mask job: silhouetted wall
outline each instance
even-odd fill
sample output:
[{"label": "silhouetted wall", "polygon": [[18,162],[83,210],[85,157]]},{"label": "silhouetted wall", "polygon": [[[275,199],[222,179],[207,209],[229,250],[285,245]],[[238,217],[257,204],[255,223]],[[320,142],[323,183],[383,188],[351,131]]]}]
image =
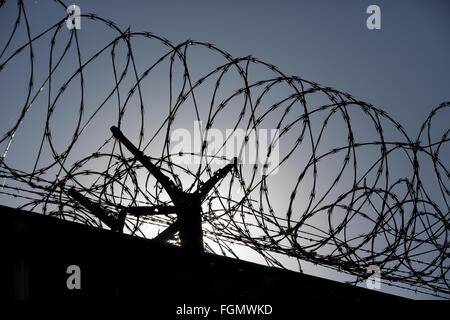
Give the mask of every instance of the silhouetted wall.
[{"label": "silhouetted wall", "polygon": [[[336,299],[343,300],[400,300],[401,298],[316,277],[205,253],[200,255],[187,254],[183,249],[171,245],[91,227],[50,217],[0,206],[2,233],[2,243],[7,245],[2,255],[2,285],[0,289],[3,295],[9,298],[25,299],[104,298],[137,298],[155,302],[169,300],[184,303],[200,302],[205,303],[224,303],[228,301],[275,302],[294,303],[301,300]],[[81,289],[68,290],[66,283],[69,276],[66,269],[71,265],[78,265],[81,271]]]}]

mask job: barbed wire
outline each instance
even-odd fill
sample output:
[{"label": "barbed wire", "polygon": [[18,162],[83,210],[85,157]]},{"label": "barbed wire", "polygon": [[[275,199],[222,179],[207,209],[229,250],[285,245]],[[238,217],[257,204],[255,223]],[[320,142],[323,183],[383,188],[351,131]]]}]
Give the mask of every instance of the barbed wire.
[{"label": "barbed wire", "polygon": [[[367,267],[375,264],[381,268],[383,282],[407,290],[449,298],[450,291],[448,276],[449,197],[447,158],[440,158],[448,141],[449,127],[436,138],[436,120],[449,111],[450,102],[443,102],[428,115],[415,138],[408,135],[402,125],[384,111],[341,91],[295,76],[286,75],[275,66],[251,56],[237,58],[210,43],[189,40],[175,45],[167,39],[148,32],[132,32],[130,28],[122,30],[112,21],[93,14],[82,14],[81,18],[106,27],[112,36],[87,58],[76,29],[62,33],[67,16],[65,12],[58,21],[33,35],[24,3],[19,0],[16,22],[0,54],[0,75],[13,71],[15,61],[28,62],[27,90],[18,116],[0,139],[4,150],[0,162],[0,178],[4,181],[0,194],[6,199],[15,199],[17,207],[102,228],[104,224],[68,194],[72,187],[116,217],[121,209],[131,206],[171,204],[160,183],[106,131],[99,133],[98,124],[105,121],[105,114],[114,114],[114,125],[135,137],[136,144],[180,189],[190,192],[214,175],[214,161],[232,161],[220,154],[231,142],[230,136],[212,152],[208,146],[213,128],[232,124],[231,134],[244,127],[246,134],[238,149],[242,157],[245,148],[262,145],[261,141],[251,141],[250,134],[261,128],[273,128],[280,131],[257,156],[260,161],[251,165],[239,164],[238,170],[215,186],[201,206],[206,250],[239,258],[240,246],[254,250],[270,265],[285,267],[289,259],[312,263],[356,277],[356,284],[368,278]],[[200,151],[185,150],[174,152],[170,137],[187,111],[197,121],[206,120],[200,136]],[[21,169],[8,163],[9,152],[20,130],[41,136],[37,153],[20,155],[33,160],[32,169]],[[106,64],[112,73],[113,84],[94,109],[92,100],[87,99],[87,78],[95,76],[98,84],[105,76],[89,73],[88,69],[106,57],[111,60]],[[59,130],[57,112],[64,109],[63,96],[77,85],[77,114],[72,124],[62,124],[63,130],[74,129],[69,140],[52,133],[52,128]],[[161,122],[145,123],[146,113],[156,117],[155,107],[149,107],[145,94],[152,76],[161,83],[168,83],[168,100],[159,112]],[[156,228],[168,226],[176,220],[172,215],[126,217],[125,230],[130,234],[147,237],[146,228],[150,225]],[[134,47],[137,40],[150,42],[164,52],[144,68],[139,68]],[[46,92],[45,121],[42,128],[27,128],[27,116]],[[192,58],[194,49],[204,50],[205,66],[210,56],[214,66],[201,74],[191,66],[199,63]],[[37,74],[35,47],[43,57],[48,47],[48,74]],[[73,72],[57,74],[68,58],[76,62]],[[11,48],[22,24],[26,35],[26,42]],[[82,140],[93,127],[100,143],[94,145]],[[186,155],[195,159],[194,171],[178,161]],[[281,155],[278,164],[270,168],[269,163],[278,145]],[[165,79],[161,79],[158,68],[168,67]],[[66,10],[64,2],[55,1]],[[35,78],[42,81],[37,87]]]}]

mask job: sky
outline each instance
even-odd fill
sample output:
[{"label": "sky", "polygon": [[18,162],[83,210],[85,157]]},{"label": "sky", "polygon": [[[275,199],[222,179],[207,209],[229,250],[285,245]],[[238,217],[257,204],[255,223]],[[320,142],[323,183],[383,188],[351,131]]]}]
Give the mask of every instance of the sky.
[{"label": "sky", "polygon": [[277,66],[284,72],[315,81],[321,84],[343,90],[365,101],[381,107],[403,123],[410,130],[415,130],[429,111],[448,97],[449,80],[447,74],[449,68],[448,55],[450,44],[448,40],[450,9],[449,1],[376,1],[381,9],[381,30],[368,30],[366,26],[366,8],[375,1],[338,1],[140,1],[130,1],[125,11],[121,1],[77,1],[83,12],[100,12],[123,27],[132,26],[133,30],[148,30],[165,37],[176,43],[189,39],[210,42],[236,56],[252,55]]},{"label": "sky", "polygon": [[[385,111],[403,125],[408,135],[415,137],[421,125],[433,108],[450,99],[449,59],[450,1],[420,1],[288,1],[120,1],[80,0],[73,2],[80,7],[82,14],[94,13],[114,21],[122,30],[130,26],[131,31],[148,31],[177,43],[190,39],[211,43],[237,57],[251,55],[276,66],[287,75],[293,75],[346,92]],[[1,137],[20,113],[19,102],[27,87],[23,85],[29,70],[23,67],[26,56],[7,68],[0,77],[0,85],[4,106],[1,122]],[[39,98],[25,121],[24,129],[17,133],[16,142],[9,152],[7,159],[19,168],[29,168],[29,157],[23,156],[28,152],[35,154],[42,134],[41,130],[45,117],[44,107],[46,98]],[[87,114],[99,103],[112,84],[112,77],[108,76],[110,62],[107,57],[101,57],[86,73]],[[61,5],[49,0],[25,0],[25,5],[28,12],[32,35],[63,18],[65,13]],[[55,142],[60,151],[66,146],[73,131],[73,120],[78,114],[70,107],[80,89],[73,88],[59,102],[66,107],[57,109],[52,134],[60,139]],[[163,90],[166,84],[157,77],[146,81],[147,106],[151,111],[146,114],[146,123],[153,128],[165,116]],[[111,32],[83,19],[78,33],[84,57],[100,49],[111,38]],[[0,12],[0,47],[6,43],[17,14],[17,4],[8,0]],[[136,40],[136,59],[142,67],[165,50]],[[374,3],[381,8],[381,30],[369,30],[366,26],[366,8]],[[199,74],[215,63],[215,57],[196,51],[190,63]],[[36,83],[41,83],[48,69],[48,56],[36,54]],[[116,117],[109,112],[103,112],[100,116],[103,121],[92,131],[102,137]],[[181,128],[192,128],[194,117],[188,109],[175,125]],[[222,117],[221,128],[229,127],[234,120],[232,112]],[[64,41],[70,33],[62,29],[56,52],[62,52]],[[281,172],[279,176],[281,182],[295,169],[295,162],[286,165],[291,171]],[[48,42],[37,43],[34,51],[48,53]],[[23,30],[14,40],[11,48],[27,40]],[[436,120],[438,128],[448,128],[448,118],[444,116]],[[64,71],[74,70],[72,65],[62,63],[60,79],[64,79]],[[96,145],[93,139],[87,139],[82,144],[85,151]],[[280,199],[283,194],[282,190],[275,190],[276,198]],[[137,136],[137,130],[130,125],[131,136]],[[448,162],[448,149],[440,155]],[[364,133],[364,123],[354,124]],[[331,131],[330,142],[338,136]],[[206,102],[207,98],[200,95],[199,102]],[[394,166],[400,175],[404,168]],[[369,152],[361,158],[370,159]],[[68,55],[73,59],[76,53],[72,52]],[[7,51],[1,61],[11,53]],[[130,120],[138,114],[131,113]],[[112,109],[114,103],[109,100]],[[314,274],[312,266],[309,271]]]}]

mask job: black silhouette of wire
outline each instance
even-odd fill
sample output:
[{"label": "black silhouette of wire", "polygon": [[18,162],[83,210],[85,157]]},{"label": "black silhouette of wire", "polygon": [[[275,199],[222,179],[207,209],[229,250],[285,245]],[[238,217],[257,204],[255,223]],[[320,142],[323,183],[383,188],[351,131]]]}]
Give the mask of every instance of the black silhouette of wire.
[{"label": "black silhouette of wire", "polygon": [[[179,186],[188,192],[213,175],[213,159],[232,161],[208,150],[208,132],[218,125],[225,114],[233,113],[236,117],[233,130],[242,127],[251,132],[268,123],[279,131],[279,138],[271,140],[264,153],[259,155],[264,160],[247,170],[241,165],[235,175],[225,180],[210,193],[203,204],[204,232],[207,250],[238,257],[234,246],[242,245],[259,253],[269,265],[284,266],[283,256],[313,263],[354,276],[356,284],[368,278],[367,267],[374,264],[380,267],[384,284],[421,293],[449,297],[449,224],[448,181],[450,174],[443,159],[439,157],[448,141],[449,128],[445,128],[443,135],[436,139],[431,132],[434,119],[449,110],[450,102],[444,102],[433,110],[422,125],[416,138],[409,136],[401,125],[384,111],[338,90],[297,77],[286,75],[272,65],[251,56],[237,58],[209,43],[190,40],[174,45],[168,40],[148,32],[134,32],[120,29],[114,22],[94,14],[81,14],[82,18],[108,27],[114,35],[102,48],[87,58],[83,56],[76,28],[65,38],[60,35],[67,17],[64,13],[60,20],[41,32],[32,35],[24,3],[19,0],[17,19],[0,54],[0,74],[23,52],[27,51],[30,71],[26,85],[27,93],[18,118],[0,139],[0,143],[5,147],[0,162],[0,178],[4,181],[0,195],[17,199],[18,207],[102,228],[101,223],[68,195],[68,190],[73,187],[115,215],[125,206],[170,204],[162,188],[108,132],[104,141],[83,157],[76,157],[75,148],[87,129],[100,115],[107,103],[116,100],[118,116],[114,124],[119,128],[127,127],[126,116],[131,104],[138,104],[139,122],[136,144],[140,150],[152,155],[152,161]],[[26,157],[34,157],[32,170],[25,171],[6,164],[8,152],[34,102],[41,96],[44,88],[48,91],[45,125],[38,153]],[[168,79],[170,96],[167,115],[150,136],[144,119],[144,81],[156,73],[157,67],[165,63],[169,65]],[[197,120],[207,115],[200,151],[172,153],[170,135],[177,117],[187,105],[192,106]],[[114,76],[114,86],[91,115],[86,115],[85,85],[86,69],[108,53]],[[61,106],[61,96],[78,81],[80,90],[79,107],[72,137],[62,151],[52,132],[53,115]],[[264,171],[273,149],[284,141],[289,141],[292,146],[285,150],[276,169],[286,167],[291,159],[302,155],[305,163],[289,169],[292,188],[284,192],[286,198],[274,200],[273,193],[278,186],[271,183],[270,172]],[[138,68],[132,40],[156,41],[166,52],[143,70]],[[128,217],[126,221],[126,232],[145,237],[145,225],[165,227],[175,220],[170,216]],[[195,47],[204,50],[223,61],[199,78],[194,75],[189,54]],[[48,71],[42,84],[36,87],[34,48],[39,41],[44,41],[50,36]],[[338,118],[348,139],[325,151],[322,147],[332,121]],[[55,75],[72,49],[76,52],[77,70],[67,76],[61,85],[55,79]],[[10,48],[21,24],[25,26],[28,41],[14,50]],[[234,92],[222,98],[223,84],[228,76],[241,86]],[[400,178],[392,178],[398,167],[391,164],[398,153],[404,157],[401,167],[410,173]],[[209,85],[211,97],[207,109],[200,107],[198,92]],[[177,163],[176,158],[188,155],[198,160],[195,171]],[[328,177],[328,186],[323,188],[318,176],[329,170],[330,162],[338,174]],[[360,155],[370,150],[370,165],[363,167]],[[161,153],[156,155],[152,147],[158,139],[162,140]],[[121,60],[116,53],[121,44],[126,48],[126,56]],[[177,78],[173,70],[177,64],[183,66],[182,78]],[[421,168],[426,165],[433,167],[433,175],[423,173]],[[367,228],[359,234],[352,232],[361,222]],[[254,67],[263,68],[262,76],[251,74]],[[287,210],[280,211],[275,202],[287,203]],[[369,140],[358,137],[365,131],[373,133]],[[58,59],[56,53],[56,45],[65,43]],[[355,126],[354,113],[359,113],[358,120],[363,126]],[[42,158],[53,159],[44,166],[39,166]],[[434,180],[434,190],[427,187],[429,178]],[[278,98],[279,87],[288,93]],[[246,137],[241,149],[252,143]],[[183,181],[193,181],[190,187],[182,186]],[[389,131],[395,133],[397,140],[391,140]],[[103,167],[90,166],[94,162],[101,162]],[[267,102],[272,95],[277,97],[277,101]],[[241,191],[238,196],[233,193],[237,186]],[[56,0],[65,10],[66,4]]]}]

